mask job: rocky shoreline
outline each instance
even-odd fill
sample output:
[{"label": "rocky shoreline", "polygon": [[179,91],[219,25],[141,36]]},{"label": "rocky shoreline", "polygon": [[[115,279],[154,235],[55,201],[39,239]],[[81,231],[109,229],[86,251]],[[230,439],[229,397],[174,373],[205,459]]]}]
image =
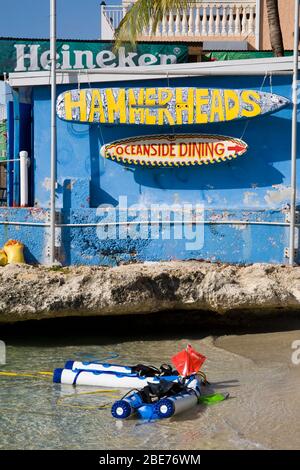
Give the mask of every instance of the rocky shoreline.
[{"label": "rocky shoreline", "polygon": [[174,261],[168,262],[122,265],[114,268],[81,266],[62,268],[53,268],[25,265],[8,265],[0,269],[0,323],[71,316],[92,316],[142,314],[164,311],[185,311],[210,312],[218,318],[234,315],[262,316],[267,314],[280,315],[290,312],[300,312],[300,267],[292,267],[278,265],[256,264],[245,266],[218,264],[196,261]]}]

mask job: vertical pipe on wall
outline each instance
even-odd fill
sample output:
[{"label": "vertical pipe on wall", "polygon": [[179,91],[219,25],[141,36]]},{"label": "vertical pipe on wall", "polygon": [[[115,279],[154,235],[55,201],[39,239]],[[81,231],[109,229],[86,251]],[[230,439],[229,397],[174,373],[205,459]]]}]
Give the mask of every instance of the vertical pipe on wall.
[{"label": "vertical pipe on wall", "polygon": [[56,124],[56,0],[50,0],[50,50],[51,72],[51,152],[51,183],[50,206],[50,264],[54,264],[55,260],[55,213],[56,169],[56,157],[57,147]]},{"label": "vertical pipe on wall", "polygon": [[10,208],[13,204],[13,167],[14,161],[13,163],[14,155],[14,120],[13,101],[9,101],[7,105],[7,126],[8,138],[7,142],[8,146],[8,157],[11,161],[7,165],[7,204]]},{"label": "vertical pipe on wall", "polygon": [[294,265],[295,253],[295,222],[296,200],[296,169],[297,147],[297,91],[298,69],[298,55],[299,33],[299,0],[295,0],[295,15],[294,38],[294,60],[293,73],[292,96],[293,107],[292,122],[292,136],[291,159],[291,190],[290,213],[290,228],[289,251],[289,264]]},{"label": "vertical pipe on wall", "polygon": [[13,172],[12,205],[14,207],[18,207],[20,203],[20,169],[19,156],[20,134],[20,110],[19,93],[17,90],[13,90],[13,112],[14,128],[13,157],[14,161],[13,162]]},{"label": "vertical pipe on wall", "polygon": [[28,156],[28,152],[26,151],[21,151],[19,155],[20,155],[20,203],[21,207],[25,207],[28,206],[28,163],[29,161]]},{"label": "vertical pipe on wall", "polygon": [[33,106],[31,109],[31,132],[30,136],[31,140],[30,157],[30,161],[29,182],[29,205],[33,206],[35,205],[34,201],[35,195],[35,177],[34,166],[35,168],[34,159],[34,119]]}]

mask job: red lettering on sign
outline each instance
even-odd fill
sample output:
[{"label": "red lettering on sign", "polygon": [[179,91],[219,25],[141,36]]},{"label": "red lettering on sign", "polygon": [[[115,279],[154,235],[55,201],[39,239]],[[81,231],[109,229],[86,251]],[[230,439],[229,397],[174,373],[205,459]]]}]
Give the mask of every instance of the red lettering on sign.
[{"label": "red lettering on sign", "polygon": [[223,156],[225,151],[224,144],[222,142],[215,144],[215,151],[216,155],[221,156]]},{"label": "red lettering on sign", "polygon": [[157,154],[157,145],[155,144],[151,144],[151,147],[152,151],[151,156],[156,156]]},{"label": "red lettering on sign", "polygon": [[179,144],[180,148],[180,157],[185,157],[187,153],[187,144],[183,143],[181,143]]},{"label": "red lettering on sign", "polygon": [[168,156],[169,152],[169,145],[167,144],[162,144],[162,156]]}]

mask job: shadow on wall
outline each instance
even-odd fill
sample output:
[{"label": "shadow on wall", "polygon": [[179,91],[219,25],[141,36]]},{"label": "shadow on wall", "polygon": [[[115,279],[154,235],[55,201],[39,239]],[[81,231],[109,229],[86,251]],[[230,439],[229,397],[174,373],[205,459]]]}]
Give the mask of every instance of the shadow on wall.
[{"label": "shadow on wall", "polygon": [[28,247],[26,244],[24,247],[24,255],[26,262],[27,263],[35,265],[40,264],[36,257],[34,256],[32,252]]}]

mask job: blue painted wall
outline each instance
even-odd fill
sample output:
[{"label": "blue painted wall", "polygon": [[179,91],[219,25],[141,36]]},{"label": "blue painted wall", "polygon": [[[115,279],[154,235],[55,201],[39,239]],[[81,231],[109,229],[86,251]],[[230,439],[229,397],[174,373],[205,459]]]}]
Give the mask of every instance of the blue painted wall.
[{"label": "blue painted wall", "polygon": [[[25,258],[28,263],[35,264],[46,261],[47,257],[48,231],[43,225],[47,223],[49,219],[49,215],[47,210],[40,208],[8,208],[0,207],[0,241],[1,247],[8,239],[14,239],[22,241],[25,247],[24,252]],[[5,222],[17,222],[15,221],[28,224],[29,225],[4,225]]]},{"label": "blue painted wall", "polygon": [[[204,219],[212,221],[225,220],[284,222],[289,201],[291,128],[291,106],[274,114],[253,119],[228,123],[176,127],[91,125],[68,123],[58,119],[58,176],[57,205],[60,210],[62,223],[95,223],[104,219],[96,208],[102,204],[109,204],[118,208],[119,196],[127,196],[129,204],[142,204],[145,212],[137,218],[147,217],[146,208],[153,204],[204,204]],[[160,240],[132,238],[121,240],[99,238],[95,227],[80,228],[74,227],[61,229],[61,258],[65,264],[115,264],[121,262],[150,260],[201,258],[231,262],[285,262],[284,249],[288,244],[288,228],[284,226],[256,225],[214,225],[206,224],[204,230],[204,243],[201,249],[186,249],[186,238],[175,240],[172,226],[170,240],[162,240],[166,227],[159,227]],[[248,152],[235,160],[200,167],[164,168],[126,167],[98,156],[103,143],[131,136],[172,132],[180,133],[205,133],[226,135],[243,139],[249,146]],[[46,87],[35,87],[33,91],[34,143],[33,147],[34,169],[34,202],[37,207],[48,208],[50,191],[50,89]],[[187,86],[230,88],[248,88],[272,92],[291,98],[291,77],[272,77],[272,91],[267,77],[232,77],[202,77],[136,82],[126,82],[125,86]],[[108,84],[92,84],[101,87],[124,86],[122,83]],[[59,87],[58,93],[74,87]],[[45,250],[36,259],[44,261]],[[114,214],[110,212],[108,217],[113,221]],[[116,216],[123,218],[121,213]]]}]

